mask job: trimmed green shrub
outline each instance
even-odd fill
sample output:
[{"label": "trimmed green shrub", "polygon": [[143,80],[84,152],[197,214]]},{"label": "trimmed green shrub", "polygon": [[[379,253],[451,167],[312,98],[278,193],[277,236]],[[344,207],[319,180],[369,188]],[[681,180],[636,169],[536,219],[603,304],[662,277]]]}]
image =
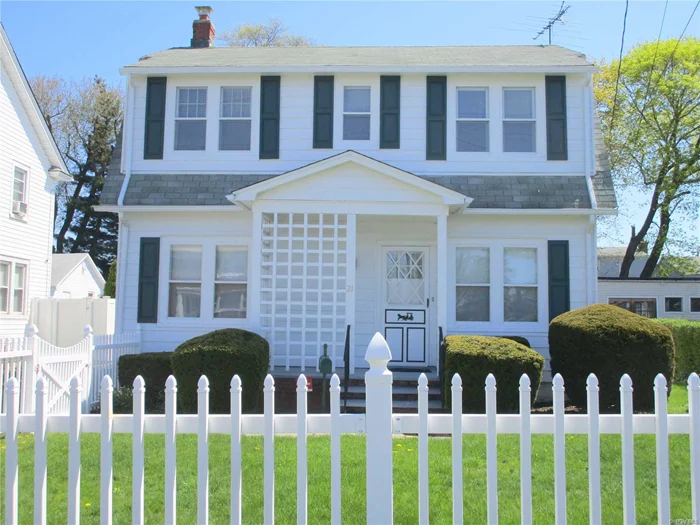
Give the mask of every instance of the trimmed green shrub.
[{"label": "trimmed green shrub", "polygon": [[700,321],[693,321],[681,319],[658,319],[656,320],[671,329],[676,349],[676,357],[675,380],[685,382],[690,374],[695,372],[700,374]]},{"label": "trimmed green shrub", "polygon": [[238,329],[222,329],[188,340],[175,349],[171,359],[173,371],[178,382],[178,399],[182,412],[193,413],[197,411],[197,388],[200,377],[205,374],[209,380],[211,413],[228,413],[230,409],[230,383],[233,376],[238,373],[242,381],[243,411],[250,412],[256,410],[263,388],[263,384],[269,364],[269,343],[262,337],[249,331]]},{"label": "trimmed green shrub", "polygon": [[119,382],[122,387],[132,388],[134,379],[139,375],[143,377],[146,389],[145,396],[145,404],[146,410],[150,412],[155,410],[159,404],[159,394],[165,390],[165,384],[168,376],[172,374],[171,361],[172,352],[154,352],[150,353],[146,353],[121,356],[118,363]]},{"label": "trimmed green shrub", "polygon": [[652,411],[654,406],[653,385],[655,376],[660,373],[668,379],[670,391],[674,367],[674,345],[670,330],[654,320],[630,312],[617,306],[596,304],[564,313],[552,320],[549,329],[549,339],[552,374],[559,373],[563,376],[567,395],[572,403],[581,408],[587,407],[586,381],[589,374],[594,373],[599,381],[601,410],[615,410],[619,405],[619,382],[623,374],[630,374],[634,388],[634,409],[641,411]]},{"label": "trimmed green shrub", "polygon": [[545,361],[539,353],[513,340],[499,337],[491,337],[464,335],[446,336],[445,371],[445,385],[446,399],[450,404],[452,376],[458,372],[462,380],[463,392],[463,413],[485,413],[485,380],[490,372],[495,376],[497,384],[497,407],[499,412],[517,412],[519,408],[519,382],[523,373],[527,374],[531,381],[532,401],[534,402],[540,384]]},{"label": "trimmed green shrub", "polygon": [[517,342],[527,347],[527,348],[531,348],[530,342],[527,338],[520,336],[513,336],[507,335],[509,336],[499,336],[499,337]]}]

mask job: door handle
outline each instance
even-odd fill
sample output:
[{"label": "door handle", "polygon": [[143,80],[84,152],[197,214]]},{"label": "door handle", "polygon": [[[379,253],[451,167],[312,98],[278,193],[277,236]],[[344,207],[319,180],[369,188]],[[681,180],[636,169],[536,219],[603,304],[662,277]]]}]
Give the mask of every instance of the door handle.
[{"label": "door handle", "polygon": [[430,302],[430,298],[427,298],[426,301],[426,308],[429,308]]}]

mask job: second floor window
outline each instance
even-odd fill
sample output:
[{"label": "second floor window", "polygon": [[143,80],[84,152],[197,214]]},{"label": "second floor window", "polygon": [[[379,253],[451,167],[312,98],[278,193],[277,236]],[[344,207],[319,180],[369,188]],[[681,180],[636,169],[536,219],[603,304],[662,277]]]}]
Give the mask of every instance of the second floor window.
[{"label": "second floor window", "polygon": [[175,150],[205,150],[206,142],[206,114],[207,92],[207,88],[177,88],[177,105],[175,125]]},{"label": "second floor window", "polygon": [[535,136],[535,91],[531,88],[506,88],[503,93],[503,152],[535,152],[536,141]]},{"label": "second floor window", "polygon": [[26,214],[27,202],[27,178],[28,172],[25,170],[15,166],[14,170],[12,202],[12,212],[14,216],[22,217]]},{"label": "second floor window", "polygon": [[251,150],[251,109],[252,87],[221,87],[221,99],[219,129],[219,150]]},{"label": "second floor window", "polygon": [[344,87],[343,112],[343,140],[370,140],[370,99],[371,91],[370,87],[353,87]]},{"label": "second floor window", "polygon": [[456,148],[458,152],[489,152],[489,146],[488,94],[487,90],[482,88],[458,88],[457,95],[458,102],[456,130]]}]

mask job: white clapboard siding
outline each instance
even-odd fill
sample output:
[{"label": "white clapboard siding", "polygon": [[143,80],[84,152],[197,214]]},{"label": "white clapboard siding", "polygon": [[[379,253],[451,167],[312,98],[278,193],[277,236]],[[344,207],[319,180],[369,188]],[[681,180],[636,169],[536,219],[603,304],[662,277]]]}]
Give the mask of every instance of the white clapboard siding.
[{"label": "white clapboard siding", "polygon": [[208,439],[211,434],[231,435],[231,522],[238,525],[246,519],[241,512],[242,476],[241,435],[264,434],[264,522],[274,524],[275,471],[274,460],[274,437],[279,434],[297,434],[297,522],[304,525],[308,521],[309,489],[307,434],[324,433],[331,435],[331,523],[341,523],[340,434],[366,434],[367,523],[393,523],[393,433],[418,434],[418,501],[419,523],[429,523],[429,434],[452,435],[453,523],[463,523],[463,473],[462,436],[466,433],[487,436],[487,523],[497,523],[500,503],[497,497],[497,440],[499,434],[520,434],[521,524],[532,524],[532,434],[554,435],[555,495],[555,522],[566,522],[565,439],[568,434],[588,435],[588,462],[590,523],[601,523],[600,434],[620,435],[622,439],[622,482],[624,523],[635,523],[634,496],[633,435],[646,434],[656,436],[657,505],[660,523],[669,523],[672,515],[669,476],[669,435],[689,435],[692,519],[697,519],[700,501],[700,445],[696,437],[700,421],[700,378],[694,373],[688,379],[689,414],[667,414],[666,379],[660,375],[655,379],[655,414],[632,414],[632,382],[627,374],[620,379],[621,414],[599,414],[599,382],[593,374],[587,380],[588,414],[565,414],[563,410],[564,380],[557,374],[552,385],[555,405],[553,414],[530,414],[531,388],[529,377],[522,375],[519,386],[520,414],[498,414],[496,400],[497,378],[491,375],[485,381],[486,399],[485,414],[462,414],[462,381],[458,374],[452,378],[452,414],[428,414],[428,379],[422,374],[417,383],[419,406],[417,414],[391,414],[392,374],[387,368],[391,355],[385,340],[377,333],[365,354],[371,369],[366,373],[367,414],[340,414],[340,380],[334,373],[330,382],[331,414],[308,414],[306,377],[300,376],[297,383],[297,414],[281,415],[274,413],[274,380],[269,374],[264,381],[264,415],[241,414],[241,394],[245,386],[237,375],[231,380],[231,414],[209,414],[209,381],[204,375],[198,380],[198,414],[177,415],[176,408],[176,381],[171,375],[166,382],[165,415],[144,414],[145,383],[139,375],[133,382],[133,414],[112,415],[113,384],[109,376],[101,379],[102,413],[82,415],[82,384],[77,376],[70,381],[70,415],[49,414],[45,377],[36,381],[35,412],[19,416],[19,381],[13,377],[7,381],[5,392],[7,409],[0,419],[0,431],[6,434],[5,471],[5,512],[7,523],[18,523],[19,432],[35,432],[34,513],[38,524],[47,521],[46,432],[69,433],[68,468],[68,522],[78,524],[80,517],[80,443],[83,433],[100,433],[100,523],[112,523],[112,436],[116,433],[132,433],[132,524],[144,522],[144,434],[165,434],[165,522],[175,523],[177,473],[175,443],[176,434],[197,434],[197,523],[209,523]]}]

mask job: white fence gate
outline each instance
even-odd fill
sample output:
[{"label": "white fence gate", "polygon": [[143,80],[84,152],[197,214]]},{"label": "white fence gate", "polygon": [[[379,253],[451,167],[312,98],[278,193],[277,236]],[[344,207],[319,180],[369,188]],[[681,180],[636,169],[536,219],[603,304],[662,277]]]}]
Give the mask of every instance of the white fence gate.
[{"label": "white fence gate", "polygon": [[19,416],[19,382],[13,377],[7,383],[7,413],[0,421],[0,432],[6,432],[6,523],[18,522],[18,432],[35,432],[34,517],[36,523],[47,522],[47,431],[69,433],[68,478],[68,522],[77,525],[80,519],[81,434],[100,433],[100,523],[112,524],[113,433],[133,434],[132,475],[132,520],[135,525],[144,523],[144,433],[165,434],[165,523],[176,523],[176,434],[197,434],[197,523],[203,525],[209,522],[209,434],[231,434],[231,524],[242,524],[242,434],[264,434],[264,522],[271,525],[275,520],[275,434],[295,434],[297,438],[297,523],[307,524],[308,500],[307,433],[330,433],[331,461],[331,524],[341,523],[341,433],[366,434],[366,472],[367,524],[393,524],[393,468],[392,437],[394,433],[418,434],[419,523],[429,524],[428,434],[452,435],[452,472],[453,524],[464,523],[462,434],[485,434],[487,439],[487,504],[489,525],[498,522],[497,434],[520,434],[521,523],[532,524],[532,434],[554,435],[554,467],[555,523],[566,524],[566,434],[588,435],[588,459],[590,524],[601,524],[600,434],[620,434],[622,447],[622,487],[624,524],[635,524],[634,435],[649,434],[656,436],[656,480],[659,524],[670,524],[669,434],[689,434],[692,513],[694,523],[700,522],[700,377],[693,373],[688,380],[689,414],[668,415],[666,379],[660,374],[655,381],[655,414],[633,414],[631,379],[626,375],[621,378],[621,414],[599,415],[597,379],[592,374],[588,381],[587,415],[564,414],[564,382],[558,374],[553,380],[554,414],[531,414],[529,378],[524,374],[520,383],[520,414],[499,415],[496,411],[496,379],[490,374],[486,381],[486,413],[482,415],[462,414],[462,382],[458,374],[452,378],[452,414],[428,414],[428,379],[422,374],[418,382],[418,414],[392,414],[392,374],[386,367],[392,356],[382,336],[377,333],[367,349],[366,360],[371,364],[366,376],[367,414],[340,414],[340,380],[334,373],[330,385],[330,414],[307,415],[307,380],[302,374],[297,381],[297,415],[275,415],[273,377],[268,375],[264,383],[264,415],[241,415],[241,382],[237,375],[231,381],[231,415],[209,415],[209,382],[203,375],[198,382],[198,414],[178,416],[176,409],[177,384],[172,375],[166,382],[165,415],[144,415],[145,382],[139,375],[133,384],[133,415],[114,415],[112,411],[113,383],[108,376],[101,381],[101,415],[81,415],[81,381],[76,377],[70,383],[70,416],[47,415],[46,379],[37,381],[36,415]]},{"label": "white fence gate", "polygon": [[47,394],[46,409],[49,414],[69,413],[69,383],[74,376],[80,377],[81,384],[86,385],[81,401],[82,410],[86,411],[99,400],[99,381],[105,374],[118,379],[117,368],[119,357],[140,352],[140,332],[94,336],[89,325],[84,328],[84,338],[76,344],[65,347],[56,346],[40,338],[36,325],[29,325],[24,338],[0,338],[0,406],[4,412],[6,408],[4,392],[10,378],[17,378],[20,386],[19,409],[21,413],[31,412],[34,408],[34,394],[33,388],[36,377],[44,377]]}]

